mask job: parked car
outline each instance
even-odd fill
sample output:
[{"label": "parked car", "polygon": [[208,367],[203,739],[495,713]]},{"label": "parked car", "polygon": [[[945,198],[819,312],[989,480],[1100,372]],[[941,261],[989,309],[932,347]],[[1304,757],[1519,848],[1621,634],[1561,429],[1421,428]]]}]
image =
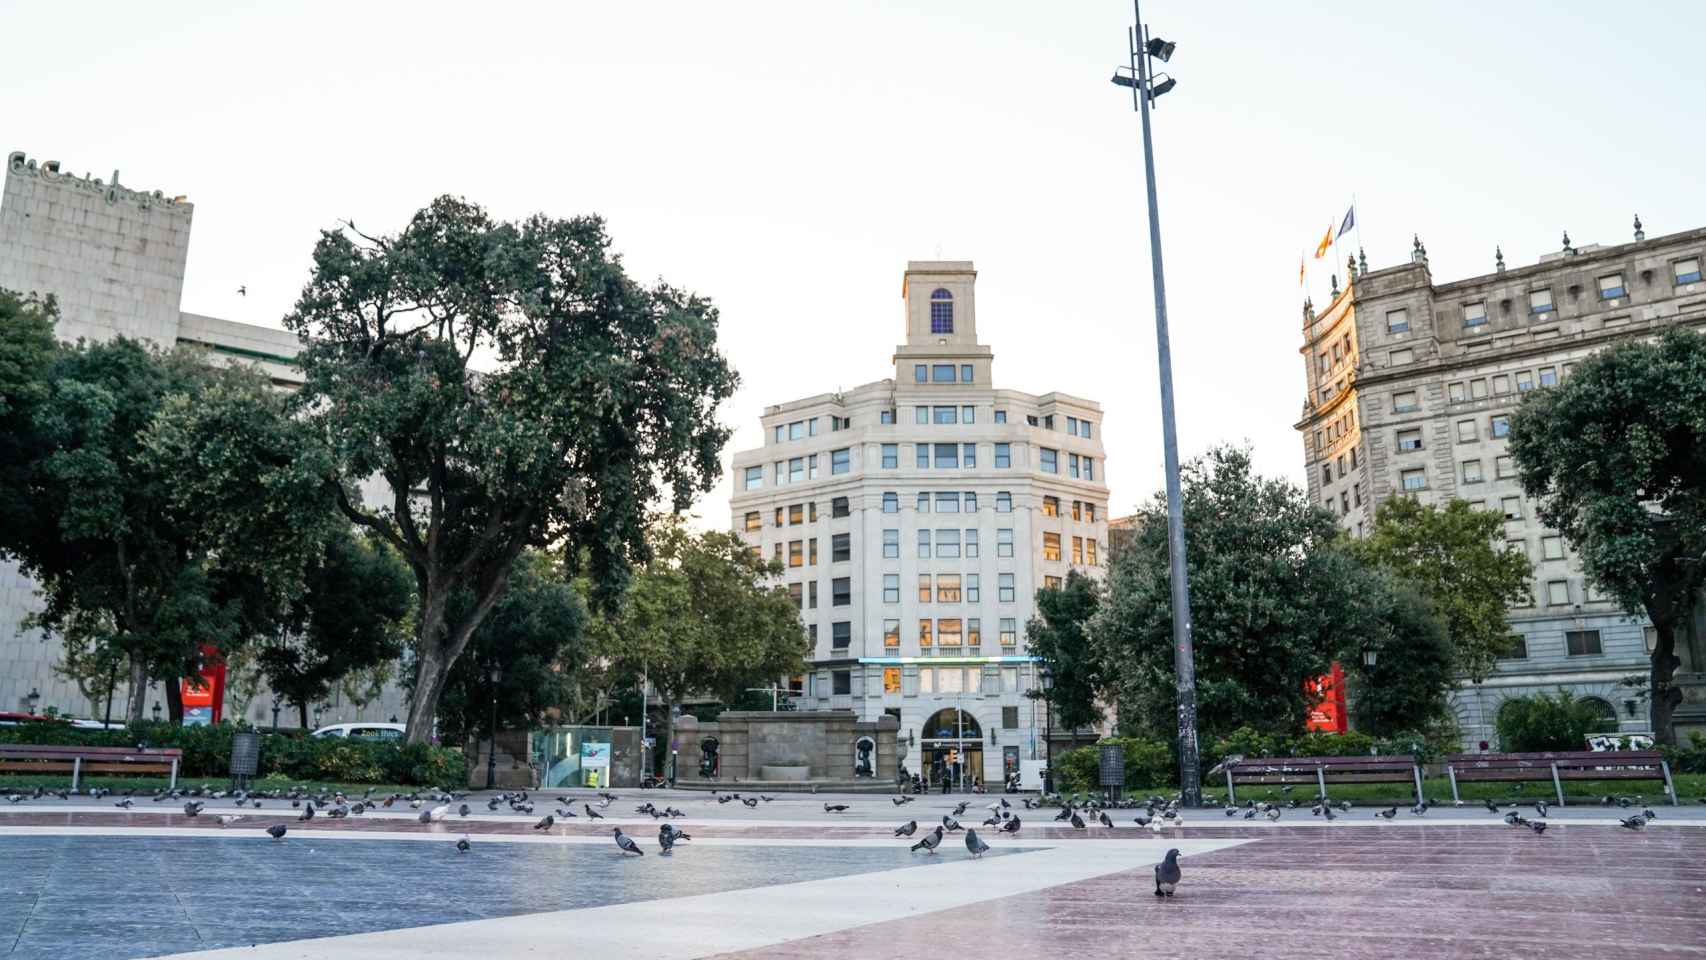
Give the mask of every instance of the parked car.
[{"label": "parked car", "polygon": [[27,723],[66,723],[65,719],[45,715],[20,712],[0,712],[0,726],[16,726]]},{"label": "parked car", "polygon": [[311,733],[315,737],[338,737],[373,740],[401,740],[405,733],[405,725],[398,723],[376,722],[374,723],[343,723],[324,726]]}]

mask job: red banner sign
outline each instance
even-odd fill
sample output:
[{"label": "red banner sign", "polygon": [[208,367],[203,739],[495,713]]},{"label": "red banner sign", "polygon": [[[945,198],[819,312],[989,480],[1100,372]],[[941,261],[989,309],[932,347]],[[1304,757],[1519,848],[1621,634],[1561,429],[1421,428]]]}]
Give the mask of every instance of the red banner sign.
[{"label": "red banner sign", "polygon": [[218,723],[221,719],[224,694],[226,667],[216,648],[211,646],[202,646],[202,665],[196,676],[182,679],[180,690],[184,712],[185,725],[201,725]]},{"label": "red banner sign", "polygon": [[1345,680],[1342,666],[1334,661],[1330,673],[1305,682],[1305,693],[1313,703],[1306,725],[1307,730],[1345,734],[1349,728],[1344,688]]}]

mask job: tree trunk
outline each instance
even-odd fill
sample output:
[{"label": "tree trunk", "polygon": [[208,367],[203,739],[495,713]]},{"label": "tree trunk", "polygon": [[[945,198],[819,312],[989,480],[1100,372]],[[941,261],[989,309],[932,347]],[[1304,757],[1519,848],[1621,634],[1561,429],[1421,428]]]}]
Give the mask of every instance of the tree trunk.
[{"label": "tree trunk", "polygon": [[437,703],[448,679],[448,667],[439,663],[440,654],[435,645],[433,649],[421,651],[417,659],[415,684],[407,713],[405,743],[429,743],[432,737]]},{"label": "tree trunk", "polygon": [[[437,705],[449,678],[449,671],[466,647],[473,631],[482,623],[506,588],[508,576],[504,574],[493,579],[465,619],[448,631],[444,616],[449,590],[432,577],[425,578],[427,595],[422,598],[420,627],[417,636],[417,665],[416,682],[408,711],[405,743],[425,743],[431,740]],[[519,539],[508,553],[506,563],[513,561],[521,546]]]},{"label": "tree trunk", "polygon": [[663,776],[672,779],[679,775],[674,766],[675,755],[673,750],[675,731],[675,719],[678,702],[675,698],[665,698],[665,716],[663,724],[663,737],[659,739],[664,762],[663,769]]},{"label": "tree trunk", "polygon": [[133,655],[130,662],[128,683],[126,721],[127,725],[134,725],[143,722],[147,681],[146,665],[141,658]]},{"label": "tree trunk", "polygon": [[184,711],[181,682],[180,678],[169,678],[161,681],[166,693],[168,712],[168,721],[175,726],[183,725]]},{"label": "tree trunk", "polygon": [[1671,684],[1679,660],[1675,655],[1675,622],[1669,619],[1662,620],[1654,618],[1656,642],[1651,658],[1649,685],[1650,689],[1650,721],[1655,741],[1661,744],[1674,745],[1676,740],[1672,719],[1675,708],[1682,700],[1682,691]]},{"label": "tree trunk", "polygon": [[306,699],[297,702],[296,705],[299,715],[299,726],[305,731],[310,731],[309,722],[308,704]]}]

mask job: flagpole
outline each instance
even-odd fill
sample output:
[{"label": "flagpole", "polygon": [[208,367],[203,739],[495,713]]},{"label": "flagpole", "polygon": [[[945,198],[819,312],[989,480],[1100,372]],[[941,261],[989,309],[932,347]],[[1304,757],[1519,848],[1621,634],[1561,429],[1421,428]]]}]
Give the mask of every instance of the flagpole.
[{"label": "flagpole", "polygon": [[[1360,227],[1362,220],[1361,216],[1357,215],[1353,226],[1356,231],[1359,254],[1364,252],[1363,243],[1361,236]],[[1353,191],[1353,199],[1352,208],[1354,212],[1357,208],[1357,196]]]}]

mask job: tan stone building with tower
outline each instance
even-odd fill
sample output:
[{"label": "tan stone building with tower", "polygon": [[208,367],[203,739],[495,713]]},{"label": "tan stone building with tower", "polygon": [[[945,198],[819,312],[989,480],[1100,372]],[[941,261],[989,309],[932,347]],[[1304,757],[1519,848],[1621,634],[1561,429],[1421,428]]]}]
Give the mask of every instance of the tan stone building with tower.
[{"label": "tan stone building with tower", "polygon": [[[1023,761],[1045,757],[1046,713],[1026,694],[1041,682],[1023,639],[1035,591],[1077,569],[1099,575],[1107,557],[1107,489],[1100,405],[1065,393],[1030,394],[995,386],[992,350],[977,339],[974,265],[964,261],[909,262],[903,278],[905,340],[892,354],[893,378],[770,406],[762,415],[764,446],[733,455],[732,524],[761,555],[779,560],[814,645],[809,672],[797,682],[799,709],[852,709],[862,721],[894,715],[909,770],[996,785]],[[885,760],[880,776],[893,776],[894,766]]]},{"label": "tan stone building with tower", "polygon": [[[1485,684],[1461,686],[1454,699],[1467,744],[1496,740],[1493,721],[1507,697],[1563,687],[1602,713],[1604,732],[1639,733],[1650,729],[1645,704],[1624,678],[1645,673],[1652,636],[1644,618],[1631,618],[1589,585],[1567,543],[1540,523],[1521,489],[1505,440],[1510,415],[1527,392],[1563,382],[1579,360],[1622,339],[1653,336],[1674,324],[1706,329],[1706,228],[1647,239],[1637,218],[1632,243],[1570,246],[1523,266],[1507,266],[1499,249],[1491,273],[1437,284],[1431,274],[1425,248],[1417,238],[1409,263],[1376,270],[1355,262],[1347,264],[1347,284],[1320,313],[1304,305],[1302,353],[1309,390],[1296,428],[1302,436],[1310,496],[1336,514],[1353,537],[1372,529],[1375,506],[1388,497],[1407,493],[1434,504],[1457,498],[1504,516],[1504,538],[1527,554],[1534,566],[1532,597],[1509,611],[1511,646]],[[1676,715],[1678,732],[1706,726],[1706,703],[1699,698],[1706,651],[1678,646],[1685,663],[1677,678],[1691,693]]]}]

